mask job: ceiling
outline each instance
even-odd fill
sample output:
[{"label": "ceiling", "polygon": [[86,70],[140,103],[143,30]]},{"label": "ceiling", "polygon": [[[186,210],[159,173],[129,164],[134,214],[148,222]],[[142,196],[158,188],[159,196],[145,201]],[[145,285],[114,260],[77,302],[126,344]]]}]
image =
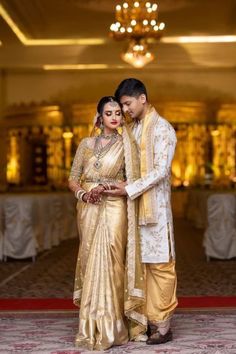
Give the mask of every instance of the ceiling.
[{"label": "ceiling", "polygon": [[[8,17],[8,23],[0,15],[0,40],[2,44],[0,48],[0,68],[11,69],[39,69],[46,65],[77,65],[77,69],[85,69],[95,64],[105,68],[118,69],[130,67],[120,59],[121,50],[126,46],[126,42],[116,42],[108,37],[110,24],[114,21],[114,11],[117,1],[105,0],[47,0],[0,0],[0,4]],[[236,35],[236,0],[177,0],[157,0],[159,7],[159,20],[165,22],[166,26],[165,34],[161,43],[150,44],[156,58],[147,68],[174,68],[178,69],[205,68],[209,69],[220,68],[236,69],[236,42],[228,43],[179,43],[172,39],[178,36],[211,36]],[[14,24],[16,33],[12,32]],[[169,38],[171,43],[166,43]]]}]

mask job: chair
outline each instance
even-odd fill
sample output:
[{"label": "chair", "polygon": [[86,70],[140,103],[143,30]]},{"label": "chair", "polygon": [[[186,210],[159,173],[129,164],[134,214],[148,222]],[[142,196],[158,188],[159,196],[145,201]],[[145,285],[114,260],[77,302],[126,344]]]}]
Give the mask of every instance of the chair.
[{"label": "chair", "polygon": [[236,257],[236,196],[229,194],[216,194],[209,197],[207,203],[207,210],[208,226],[204,234],[204,238],[203,245],[205,249],[205,253],[208,261],[210,257],[214,258],[223,259],[228,259]]},{"label": "chair", "polygon": [[69,239],[78,237],[77,223],[76,214],[76,206],[77,200],[72,193],[65,193],[63,196],[63,204],[64,208],[63,212],[64,218],[63,235],[63,239]]},{"label": "chair", "polygon": [[30,257],[34,260],[36,255],[37,243],[34,232],[32,215],[33,211],[33,201],[32,196],[20,195],[18,196],[12,196],[6,197],[5,201],[4,206],[5,228],[4,233],[3,252],[4,258],[9,257],[17,259],[29,258]]},{"label": "chair", "polygon": [[1,195],[0,197],[0,260],[3,260],[3,241],[4,225],[4,216],[3,209],[4,203],[4,199]]}]

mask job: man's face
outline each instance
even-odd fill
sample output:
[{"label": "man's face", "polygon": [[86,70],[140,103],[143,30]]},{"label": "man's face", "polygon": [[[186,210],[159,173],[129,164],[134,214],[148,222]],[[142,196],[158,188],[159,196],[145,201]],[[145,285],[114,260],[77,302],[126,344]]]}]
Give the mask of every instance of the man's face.
[{"label": "man's face", "polygon": [[143,118],[144,108],[144,106],[146,102],[146,96],[143,94],[142,94],[138,96],[123,96],[120,98],[120,102],[122,106],[122,109],[124,113],[129,115],[132,119],[139,119]]}]

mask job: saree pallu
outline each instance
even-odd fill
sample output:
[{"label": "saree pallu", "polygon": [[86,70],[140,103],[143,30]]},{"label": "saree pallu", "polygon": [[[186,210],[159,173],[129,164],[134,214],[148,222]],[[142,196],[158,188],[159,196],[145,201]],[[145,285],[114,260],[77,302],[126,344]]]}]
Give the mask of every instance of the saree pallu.
[{"label": "saree pallu", "polygon": [[[103,350],[107,349],[113,345],[123,345],[133,336],[145,332],[145,316],[141,313],[144,299],[143,289],[133,289],[137,284],[138,278],[138,288],[143,281],[142,270],[138,268],[138,276],[135,275],[136,270],[135,266],[139,259],[134,246],[136,232],[134,228],[135,222],[128,222],[127,201],[126,197],[119,197],[103,196],[100,205],[88,204],[79,201],[77,205],[77,215],[80,243],[76,271],[74,297],[74,303],[80,307],[80,316],[79,329],[76,339],[76,347],[86,347],[90,349]],[[125,161],[123,140],[118,140],[101,160],[102,166],[98,171],[94,166],[96,159],[92,153],[88,155],[83,167],[83,176],[81,180],[82,188],[88,191],[97,185],[96,180],[106,180],[117,181],[122,179]],[[131,232],[133,251],[128,246],[128,237]],[[129,249],[132,253],[133,260],[128,260]],[[129,209],[131,214],[134,210],[134,203]],[[140,326],[140,317],[142,322]],[[130,283],[129,278],[132,278]]]}]

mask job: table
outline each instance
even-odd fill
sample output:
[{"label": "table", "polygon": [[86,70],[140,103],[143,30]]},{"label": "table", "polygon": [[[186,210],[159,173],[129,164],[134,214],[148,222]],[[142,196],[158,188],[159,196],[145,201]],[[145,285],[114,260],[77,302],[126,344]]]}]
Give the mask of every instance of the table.
[{"label": "table", "polygon": [[232,189],[225,190],[221,189],[217,190],[217,189],[212,190],[202,189],[193,189],[188,191],[188,198],[186,208],[186,218],[191,221],[196,228],[206,228],[208,223],[207,220],[207,201],[209,197],[210,196],[216,194],[232,194],[236,195],[236,190]]},{"label": "table", "polygon": [[14,193],[0,194],[0,260],[9,257],[19,259],[31,257],[33,258],[41,251],[50,249],[52,247],[57,245],[62,241],[66,239],[77,237],[76,212],[76,200],[73,193],[65,192],[48,192],[46,193]]}]

